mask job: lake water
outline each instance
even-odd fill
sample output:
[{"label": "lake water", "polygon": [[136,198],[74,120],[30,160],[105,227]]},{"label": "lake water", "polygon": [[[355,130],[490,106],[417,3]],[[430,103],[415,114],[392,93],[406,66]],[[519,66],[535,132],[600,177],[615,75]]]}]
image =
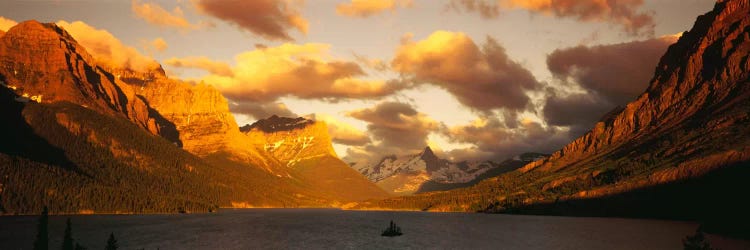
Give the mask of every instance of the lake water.
[{"label": "lake water", "polygon": [[[222,209],[218,213],[208,214],[142,215],[83,215],[50,217],[50,249],[60,249],[66,218],[72,217],[74,239],[90,249],[103,249],[110,231],[114,233],[122,249],[341,249],[682,249],[681,239],[695,231],[697,224],[689,222],[609,218],[588,218],[457,213],[394,212],[386,211],[348,211],[321,209]],[[28,249],[32,247],[36,231],[37,216],[0,216],[0,249]],[[750,249],[750,243],[711,235],[712,245],[727,249]],[[405,232],[403,236],[391,238],[380,236],[381,231],[387,227],[391,219]]]}]

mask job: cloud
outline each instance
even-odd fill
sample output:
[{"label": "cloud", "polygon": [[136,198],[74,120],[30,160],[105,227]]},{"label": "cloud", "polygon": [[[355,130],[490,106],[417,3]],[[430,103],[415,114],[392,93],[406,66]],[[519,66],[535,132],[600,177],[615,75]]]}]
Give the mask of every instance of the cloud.
[{"label": "cloud", "polygon": [[546,89],[546,102],[543,107],[542,112],[545,120],[549,125],[569,127],[571,136],[578,136],[586,132],[607,113],[619,106],[623,106],[632,101],[639,95],[644,92],[654,74],[656,66],[661,56],[666,52],[667,48],[679,38],[679,34],[659,38],[618,44],[591,46],[581,46],[559,49],[548,55],[547,62],[548,67],[554,78],[568,88],[580,88],[584,92],[570,93],[557,89]]},{"label": "cloud", "polygon": [[362,146],[367,144],[371,142],[370,138],[365,132],[358,129],[347,123],[341,121],[332,116],[324,114],[312,114],[306,118],[318,121],[322,121],[326,123],[333,142],[335,143],[353,146]]},{"label": "cloud", "polygon": [[150,44],[154,49],[160,52],[161,52],[165,51],[168,47],[168,45],[166,41],[162,38],[159,37],[159,38],[154,39]]},{"label": "cloud", "polygon": [[[321,99],[329,101],[335,101],[345,98],[376,98],[390,95],[406,86],[396,81],[374,80],[360,79],[367,76],[364,71],[357,63],[353,62],[331,59],[329,52],[330,45],[324,44],[304,44],[300,45],[287,43],[276,47],[267,47],[241,53],[235,57],[236,64],[231,68],[231,76],[214,71],[213,73],[202,78],[205,82],[215,86],[230,99],[237,101],[266,103],[274,101],[281,97],[292,96],[304,99]],[[167,60],[172,66],[191,67],[197,67],[193,64],[186,64],[187,60]],[[207,61],[200,67],[207,69],[220,64]]]},{"label": "cloud", "polygon": [[278,102],[265,103],[247,102],[232,102],[229,106],[231,112],[236,113],[243,114],[251,116],[256,119],[265,119],[274,115],[285,117],[298,117],[298,115],[291,111],[285,104]]},{"label": "cloud", "polygon": [[549,91],[546,96],[546,102],[542,109],[542,113],[547,124],[553,126],[569,127],[570,131],[571,139],[582,135],[593,127],[596,121],[602,118],[605,113],[614,109],[617,105],[613,104],[606,100],[603,100],[599,95],[588,93],[563,94],[553,91]]},{"label": "cloud", "polygon": [[582,46],[561,49],[557,49],[548,56],[547,63],[549,69],[555,78],[565,82],[571,82],[600,95],[605,99],[616,105],[623,105],[633,100],[646,89],[654,73],[660,57],[666,52],[667,48],[677,40],[680,36],[666,36],[660,38],[609,45],[602,45],[590,47]]},{"label": "cloud", "polygon": [[138,0],[131,0],[131,9],[135,15],[149,23],[160,27],[177,28],[187,30],[199,28],[199,25],[192,24],[185,19],[183,11],[179,6],[174,8],[171,12],[166,10],[156,3],[142,3]]},{"label": "cloud", "polygon": [[525,91],[537,89],[541,86],[530,72],[522,66],[508,57],[504,49],[493,39],[488,37],[486,42],[482,48],[478,47],[466,34],[444,31],[436,31],[424,40],[415,42],[407,37],[397,51],[391,63],[391,68],[411,81],[426,84],[433,84],[442,88],[454,95],[461,103],[477,111],[487,111],[495,109],[522,110],[526,108],[530,100]]},{"label": "cloud", "polygon": [[522,9],[534,13],[538,13],[552,16],[560,18],[573,18],[579,21],[588,22],[606,22],[622,26],[623,31],[632,36],[653,35],[655,26],[653,13],[645,12],[638,12],[637,9],[643,5],[644,0],[453,0],[446,6],[450,9],[461,11],[474,12],[478,12],[482,18],[495,18],[499,16],[502,10]]},{"label": "cloud", "polygon": [[412,0],[351,0],[351,2],[338,4],[336,8],[337,14],[344,16],[363,18],[379,14],[388,10],[393,11],[398,7],[404,8],[411,7],[413,3]]},{"label": "cloud", "polygon": [[236,25],[242,29],[271,40],[282,40],[289,41],[294,39],[289,35],[288,30],[295,29],[304,34],[307,34],[309,25],[307,20],[300,14],[298,8],[304,1],[294,0],[255,0],[249,1],[227,0],[193,0],[197,9],[204,13]]},{"label": "cloud", "polygon": [[373,153],[382,155],[396,153],[401,154],[412,151],[423,149],[427,144],[427,138],[430,133],[440,129],[441,124],[430,118],[426,115],[417,111],[409,104],[397,102],[382,102],[371,108],[362,109],[348,112],[347,115],[356,119],[367,122],[368,133],[379,142],[369,145],[368,150]]},{"label": "cloud", "polygon": [[458,149],[447,152],[448,155],[457,160],[503,160],[525,152],[550,152],[560,147],[569,141],[568,135],[563,130],[553,127],[544,127],[541,123],[531,119],[525,118],[518,121],[518,126],[514,128],[510,128],[506,125],[508,121],[502,121],[495,116],[481,116],[470,124],[456,126],[443,130],[444,135],[452,142],[473,144],[474,146],[466,148]]},{"label": "cloud", "polygon": [[390,70],[389,65],[384,61],[380,59],[373,59],[369,58],[366,56],[355,53],[353,55],[356,61],[360,64],[366,66],[366,67],[379,72],[385,72]]},{"label": "cloud", "polygon": [[17,22],[13,20],[4,18],[5,17],[0,16],[0,31],[4,31],[3,32],[7,31],[14,26],[17,25]]},{"label": "cloud", "polygon": [[215,75],[229,77],[233,76],[232,70],[228,64],[221,62],[214,61],[208,58],[203,56],[197,57],[171,58],[164,61],[164,64],[176,67],[193,68],[201,69]]},{"label": "cloud", "polygon": [[445,157],[455,161],[503,160],[524,152],[550,152],[557,149],[570,141],[570,137],[566,129],[552,126],[544,126],[541,121],[514,113],[510,115],[498,115],[496,111],[491,114],[481,114],[471,123],[449,127],[418,111],[409,104],[397,102],[382,102],[373,107],[349,112],[346,115],[368,123],[367,132],[374,141],[362,146],[354,146],[347,149],[346,161],[375,164],[383,157],[390,155],[402,155],[419,152],[426,146],[430,144],[429,136],[440,136],[457,145],[469,145],[465,147],[449,150],[444,152]]},{"label": "cloud", "polygon": [[493,1],[481,0],[451,0],[446,6],[447,9],[451,9],[457,11],[475,12],[479,13],[482,18],[486,19],[497,18],[500,13],[500,7],[497,3]]},{"label": "cloud", "polygon": [[139,51],[132,47],[122,44],[122,42],[107,31],[102,29],[97,29],[81,21],[77,21],[70,23],[63,21],[58,21],[56,24],[64,29],[80,43],[96,60],[98,64],[109,68],[128,69],[139,71],[148,71],[160,68],[160,66],[156,61],[149,57],[142,55]]}]

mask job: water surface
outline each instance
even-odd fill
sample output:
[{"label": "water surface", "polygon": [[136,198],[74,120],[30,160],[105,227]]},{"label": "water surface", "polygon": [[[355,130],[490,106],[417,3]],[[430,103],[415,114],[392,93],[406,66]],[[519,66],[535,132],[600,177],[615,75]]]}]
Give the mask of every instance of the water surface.
[{"label": "water surface", "polygon": [[[322,248],[329,249],[682,249],[681,239],[695,231],[697,224],[689,222],[609,218],[588,218],[486,214],[371,211],[347,211],[323,209],[224,209],[212,214],[136,215],[83,215],[50,217],[50,249],[58,249],[61,243],[66,218],[72,217],[74,239],[90,249],[102,249],[110,232],[114,233],[122,249],[318,249]],[[28,249],[32,247],[36,231],[37,216],[0,216],[0,249]],[[750,245],[746,242],[712,236],[711,240],[723,249],[749,249]],[[391,238],[380,236],[381,231],[387,227],[391,219],[402,228],[403,236]]]}]

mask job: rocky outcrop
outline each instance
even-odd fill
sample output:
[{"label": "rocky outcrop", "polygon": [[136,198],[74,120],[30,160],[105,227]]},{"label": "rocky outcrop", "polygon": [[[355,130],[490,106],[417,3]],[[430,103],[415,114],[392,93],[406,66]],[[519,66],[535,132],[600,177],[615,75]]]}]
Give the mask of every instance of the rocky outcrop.
[{"label": "rocky outcrop", "polygon": [[135,123],[157,135],[161,126],[158,120],[150,115],[148,106],[141,100],[135,97],[135,91],[104,69],[96,65],[94,59],[66,31],[54,24],[43,24],[33,20],[20,23],[9,30],[0,39],[0,76],[7,86],[15,91],[17,95],[25,96],[34,101],[41,102],[52,102],[65,101],[77,104],[103,113],[124,116]]},{"label": "rocky outcrop", "polygon": [[288,167],[292,167],[296,164],[303,160],[325,156],[330,156],[337,157],[331,143],[331,139],[328,133],[327,125],[321,121],[313,121],[301,117],[297,118],[285,118],[274,115],[266,119],[262,119],[250,125],[243,126],[242,131],[248,137],[252,147],[261,148],[270,154]]},{"label": "rocky outcrop", "polygon": [[186,150],[199,155],[207,155],[227,148],[233,136],[237,136],[239,130],[233,116],[229,111],[227,101],[219,91],[210,86],[203,84],[193,85],[175,80],[163,78],[154,80],[145,79],[141,88],[135,85],[137,94],[165,119],[173,124],[177,138],[176,142]]},{"label": "rocky outcrop", "polygon": [[249,132],[250,130],[257,129],[263,132],[267,133],[271,133],[285,131],[289,131],[297,129],[303,129],[315,123],[313,120],[309,120],[303,117],[293,118],[281,117],[273,115],[266,119],[262,119],[255,122],[255,123],[246,125],[240,128],[240,132]]},{"label": "rocky outcrop", "polygon": [[[276,172],[286,171],[286,174],[278,174],[276,175],[306,186],[313,193],[317,193],[337,202],[354,201],[388,197],[387,193],[339,159],[334,151],[327,126],[324,122],[309,120],[301,117],[297,118],[287,118],[274,115],[266,119],[262,119],[250,125],[242,126],[242,132],[247,140],[245,147],[258,149],[266,155],[279,162],[282,169],[275,169]],[[341,203],[333,206],[345,205]]]},{"label": "rocky outcrop", "polygon": [[[645,150],[672,148],[672,150],[655,150],[661,154],[648,156],[652,158],[686,160],[719,150],[729,149],[744,150],[741,141],[747,140],[741,133],[742,129],[726,129],[746,126],[748,109],[750,65],[750,2],[742,0],[718,1],[713,11],[699,17],[691,31],[684,33],[677,43],[671,46],[656,68],[655,75],[646,91],[617,114],[596,124],[591,131],[562,148],[547,159],[527,165],[523,170],[556,171],[574,166],[581,166],[603,157],[614,158],[629,154],[646,155]],[[727,138],[736,138],[740,140],[721,145],[715,143]]]}]

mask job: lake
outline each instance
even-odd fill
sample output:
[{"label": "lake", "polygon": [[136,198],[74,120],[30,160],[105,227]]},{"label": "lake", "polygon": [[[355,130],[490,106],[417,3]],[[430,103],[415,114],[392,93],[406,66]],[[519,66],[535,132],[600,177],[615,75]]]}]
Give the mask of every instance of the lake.
[{"label": "lake", "polygon": [[[690,222],[610,218],[591,218],[462,213],[395,212],[387,211],[347,211],[328,209],[222,209],[218,213],[206,214],[136,215],[94,215],[50,216],[50,249],[60,249],[66,218],[72,218],[74,239],[90,249],[103,249],[110,232],[114,233],[122,249],[317,249],[321,248],[328,249],[682,249],[681,239],[694,232],[698,225]],[[0,216],[0,249],[28,249],[32,247],[36,232],[37,216]],[[727,249],[750,249],[750,243],[711,235],[712,245]],[[381,237],[380,233],[388,226],[390,219],[399,225],[405,235],[393,238]]]}]

